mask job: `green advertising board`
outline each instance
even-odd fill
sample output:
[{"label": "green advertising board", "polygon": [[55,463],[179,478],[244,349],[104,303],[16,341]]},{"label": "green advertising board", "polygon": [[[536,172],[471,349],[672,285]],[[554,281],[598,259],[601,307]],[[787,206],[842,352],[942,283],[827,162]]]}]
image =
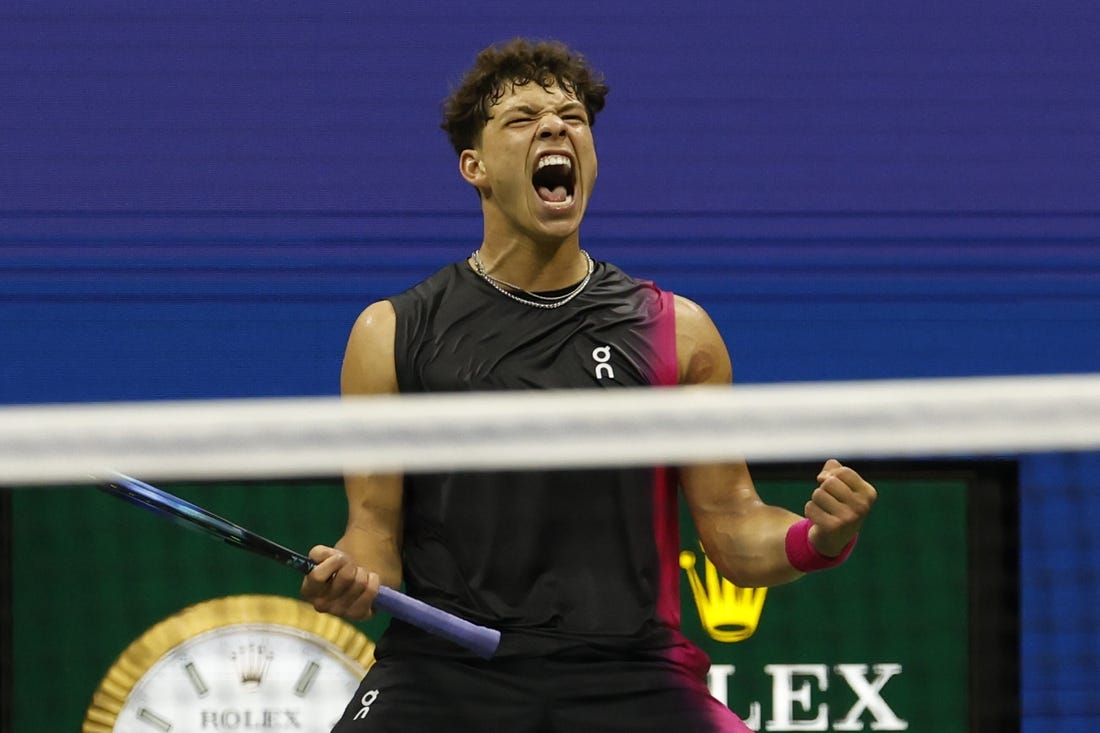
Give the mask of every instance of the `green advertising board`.
[{"label": "green advertising board", "polygon": [[[972,482],[958,472],[925,467],[916,473],[891,465],[862,470],[876,481],[880,498],[848,563],[768,591],[736,588],[710,572],[686,512],[681,512],[682,628],[711,656],[710,688],[757,731],[901,730],[949,732],[974,730],[975,679],[974,567],[974,524],[968,520],[975,494]],[[95,691],[124,651],[150,629],[187,608],[221,598],[251,594],[296,597],[298,582],[292,572],[260,557],[230,550],[197,533],[186,532],[87,486],[13,491],[7,498],[11,561],[9,678],[4,681],[13,733],[80,730]],[[286,545],[303,550],[337,538],[346,510],[339,480],[263,483],[175,484],[165,487]],[[763,499],[799,511],[812,487],[813,470],[770,467],[755,472]],[[382,615],[357,628],[373,639],[379,636],[387,620]],[[1001,650],[1010,664],[1014,650]]]},{"label": "green advertising board", "polygon": [[[766,589],[741,589],[718,577],[698,545],[691,521],[682,510],[682,623],[685,633],[703,647],[712,660],[709,685],[713,695],[726,702],[755,731],[968,731],[967,485],[959,480],[878,481],[879,499],[849,561],[838,568],[809,575],[792,584]],[[766,501],[798,511],[809,497],[807,482],[757,482]]]}]

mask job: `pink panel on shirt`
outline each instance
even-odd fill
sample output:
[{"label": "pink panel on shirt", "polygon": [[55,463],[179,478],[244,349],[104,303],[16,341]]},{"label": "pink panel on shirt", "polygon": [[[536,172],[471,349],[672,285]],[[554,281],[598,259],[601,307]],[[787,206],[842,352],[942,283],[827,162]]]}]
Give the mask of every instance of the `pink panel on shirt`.
[{"label": "pink panel on shirt", "polygon": [[679,381],[679,373],[676,348],[675,304],[674,295],[671,291],[659,291],[659,297],[658,316],[655,320],[653,328],[653,345],[657,363],[653,364],[657,386],[676,386]]}]

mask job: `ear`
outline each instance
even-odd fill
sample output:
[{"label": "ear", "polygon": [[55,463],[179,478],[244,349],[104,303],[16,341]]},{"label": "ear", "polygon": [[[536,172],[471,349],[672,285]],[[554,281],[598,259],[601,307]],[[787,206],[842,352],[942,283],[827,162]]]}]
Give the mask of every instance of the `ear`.
[{"label": "ear", "polygon": [[487,184],[486,168],[484,163],[481,159],[479,152],[474,149],[467,149],[460,154],[459,163],[460,173],[467,182],[479,189]]}]

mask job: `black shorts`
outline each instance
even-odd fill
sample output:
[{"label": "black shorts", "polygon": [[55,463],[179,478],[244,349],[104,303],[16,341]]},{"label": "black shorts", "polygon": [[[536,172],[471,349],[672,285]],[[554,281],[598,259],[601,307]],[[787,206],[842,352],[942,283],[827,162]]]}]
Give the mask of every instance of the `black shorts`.
[{"label": "black shorts", "polygon": [[371,668],[332,733],[443,733],[470,731],[495,733],[608,732],[746,733],[750,730],[726,706],[711,696],[704,682],[673,663],[657,659],[584,661],[549,658],[476,661],[420,656],[397,655],[380,658]]}]

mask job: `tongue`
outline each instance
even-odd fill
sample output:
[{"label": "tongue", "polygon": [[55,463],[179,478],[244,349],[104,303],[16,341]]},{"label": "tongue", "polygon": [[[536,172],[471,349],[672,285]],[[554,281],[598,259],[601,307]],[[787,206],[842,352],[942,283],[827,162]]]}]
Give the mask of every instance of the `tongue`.
[{"label": "tongue", "polygon": [[568,194],[565,186],[558,186],[551,190],[551,189],[545,186],[541,186],[537,188],[540,198],[548,202],[558,203],[566,201]]}]

